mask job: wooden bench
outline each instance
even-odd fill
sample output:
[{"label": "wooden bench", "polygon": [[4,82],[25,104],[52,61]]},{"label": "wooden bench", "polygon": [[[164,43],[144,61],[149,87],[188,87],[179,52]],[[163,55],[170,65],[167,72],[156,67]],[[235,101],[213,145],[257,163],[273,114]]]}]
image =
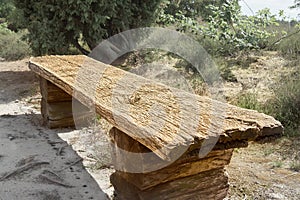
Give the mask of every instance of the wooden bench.
[{"label": "wooden bench", "polygon": [[[78,104],[78,111],[83,117],[94,112],[100,115],[114,126],[110,131],[110,136],[113,143],[113,159],[116,171],[111,177],[111,181],[115,189],[118,199],[222,199],[226,197],[229,185],[227,176],[224,167],[229,164],[234,148],[247,147],[249,141],[259,140],[280,135],[283,130],[282,124],[272,117],[255,111],[240,108],[205,97],[196,95],[160,84],[144,78],[105,64],[84,56],[46,56],[31,58],[29,68],[41,77],[42,109],[43,117],[50,128],[70,126],[74,124],[72,113],[72,96]],[[94,109],[90,109],[92,104]]]}]

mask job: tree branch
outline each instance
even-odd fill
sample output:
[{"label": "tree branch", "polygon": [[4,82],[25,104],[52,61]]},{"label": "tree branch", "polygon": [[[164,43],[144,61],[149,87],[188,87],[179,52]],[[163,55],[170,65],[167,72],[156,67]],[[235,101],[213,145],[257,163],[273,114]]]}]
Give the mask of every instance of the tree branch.
[{"label": "tree branch", "polygon": [[73,44],[79,51],[85,55],[91,54],[89,53],[91,52],[87,50],[81,46],[77,40],[76,39],[73,43]]},{"label": "tree branch", "polygon": [[269,48],[274,46],[275,45],[279,43],[283,40],[288,38],[294,35],[299,33],[300,31],[300,29],[297,30],[297,31],[288,35],[282,37],[277,40],[270,45],[264,48]]}]

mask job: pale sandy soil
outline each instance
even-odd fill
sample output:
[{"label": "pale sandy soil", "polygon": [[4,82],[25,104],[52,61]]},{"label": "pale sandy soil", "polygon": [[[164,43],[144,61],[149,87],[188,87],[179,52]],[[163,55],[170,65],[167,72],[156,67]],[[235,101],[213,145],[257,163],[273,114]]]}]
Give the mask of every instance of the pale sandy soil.
[{"label": "pale sandy soil", "polygon": [[[235,150],[231,163],[227,168],[230,179],[230,189],[228,199],[238,200],[241,199],[274,199],[279,200],[286,199],[288,200],[293,199],[295,200],[300,199],[300,173],[291,169],[293,165],[300,166],[300,136],[293,138],[281,138],[270,143],[262,144],[250,144],[248,148],[240,149]],[[264,102],[270,98],[276,98],[272,89],[278,83],[282,77],[286,77],[296,69],[289,65],[289,61],[280,56],[275,52],[263,52],[263,54],[258,56],[254,56],[253,62],[248,67],[233,67],[232,72],[238,80],[234,83],[225,83],[225,89],[229,97],[235,97],[242,93],[254,93],[260,102]]]},{"label": "pale sandy soil", "polygon": [[[39,109],[40,96],[37,91],[38,82],[36,78],[29,70],[25,60],[16,62],[1,62],[0,65],[0,200],[57,200],[72,199],[76,200],[89,199],[108,199],[107,193],[112,195],[112,188],[109,183],[109,175],[113,169],[106,169],[96,174],[96,180],[90,175],[83,165],[81,158],[68,143],[60,138],[68,138],[68,135],[80,135],[84,134],[82,130],[78,131],[74,131],[70,129],[50,130],[43,126]],[[101,189],[97,183],[100,183]]]},{"label": "pale sandy soil", "polygon": [[[55,130],[50,130],[43,126],[39,110],[40,97],[38,90],[38,82],[34,76],[28,69],[25,61],[14,62],[0,62],[0,200],[7,200],[40,199],[44,200],[85,199],[107,199],[105,192],[111,199],[113,195],[113,188],[109,181],[109,176],[113,171],[110,158],[110,149],[106,134],[111,126],[102,120],[100,126],[75,131],[71,129]],[[235,150],[231,163],[227,168],[230,179],[230,189],[227,199],[237,200],[242,199],[300,199],[300,173],[290,169],[295,160],[300,160],[300,139],[294,138],[290,139],[285,138],[268,144],[251,144],[248,148]],[[272,97],[272,93],[269,87],[278,80],[278,73],[284,74],[289,73],[289,69],[285,67],[285,60],[271,52],[259,58],[246,69],[234,68],[233,73],[237,78],[238,82],[225,83],[224,93],[229,97],[239,94],[243,90],[257,92],[262,99]],[[169,67],[157,72],[152,72],[146,69],[135,69],[137,73],[159,79],[166,78],[172,80],[163,82],[172,85],[174,80],[174,76],[178,77]],[[46,162],[18,173],[14,173],[10,176],[6,177],[8,173],[37,162]],[[183,87],[191,87],[182,79],[179,84]],[[79,161],[83,157],[83,162]]]}]

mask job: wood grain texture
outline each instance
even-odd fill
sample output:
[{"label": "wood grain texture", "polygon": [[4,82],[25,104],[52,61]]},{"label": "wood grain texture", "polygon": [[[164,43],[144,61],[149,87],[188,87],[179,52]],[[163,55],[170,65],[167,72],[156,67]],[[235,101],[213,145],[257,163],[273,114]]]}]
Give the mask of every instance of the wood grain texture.
[{"label": "wood grain texture", "polygon": [[205,97],[199,96],[166,86],[102,63],[85,56],[47,56],[43,57],[30,58],[29,68],[42,77],[48,80],[69,94],[75,96],[79,101],[85,105],[95,105],[96,112],[106,119],[114,126],[121,130],[154,152],[160,157],[166,160],[170,159],[171,153],[177,148],[181,146],[189,146],[195,144],[200,143],[205,139],[219,137],[219,143],[226,143],[239,140],[254,140],[259,137],[277,135],[282,133],[283,129],[282,125],[272,117],[251,110],[243,109]]}]

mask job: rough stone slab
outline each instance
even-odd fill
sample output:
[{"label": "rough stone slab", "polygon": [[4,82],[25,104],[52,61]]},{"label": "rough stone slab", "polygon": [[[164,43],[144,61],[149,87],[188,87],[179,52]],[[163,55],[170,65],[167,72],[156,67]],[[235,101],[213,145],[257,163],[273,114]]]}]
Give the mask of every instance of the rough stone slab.
[{"label": "rough stone slab", "polygon": [[227,194],[229,185],[228,184],[228,178],[224,169],[217,169],[200,173],[196,175],[183,178],[173,181],[158,185],[149,189],[141,190],[136,187],[128,182],[116,173],[111,176],[111,182],[115,188],[116,196],[118,200],[154,200],[179,200],[202,199],[208,199],[221,200],[225,198]]},{"label": "rough stone slab", "polygon": [[44,98],[46,102],[50,103],[55,102],[65,102],[63,101],[71,102],[72,100],[72,96],[67,93],[63,90],[50,82],[43,78],[40,78],[40,90],[43,98]]},{"label": "rough stone slab", "polygon": [[144,145],[160,157],[166,160],[172,160],[171,152],[177,152],[179,147],[188,147],[195,144],[201,144],[203,140],[211,138],[219,138],[219,142],[224,143],[235,141],[251,141],[263,136],[269,136],[282,134],[283,129],[282,124],[271,117],[256,111],[239,108],[231,105],[166,86],[94,60],[85,56],[45,56],[30,59],[29,68],[42,77],[53,83],[67,93],[76,97],[79,101],[85,105],[95,105],[97,113],[106,119],[113,125]]},{"label": "rough stone slab", "polygon": [[44,120],[44,124],[50,128],[55,128],[74,127],[75,125],[73,114],[73,103],[76,105],[76,111],[78,116],[76,116],[78,121],[83,118],[89,114],[89,109],[83,105],[75,99],[73,101],[72,96],[68,94],[64,91],[45,79],[40,78],[40,86],[42,98],[41,105],[41,112]]},{"label": "rough stone slab", "polygon": [[[158,185],[162,183],[172,181],[176,179],[193,175],[206,171],[223,168],[230,163],[231,157],[234,149],[224,150],[213,150],[204,158],[199,158],[199,149],[188,150],[184,155],[179,155],[179,158],[173,162],[167,163],[154,154],[147,155],[143,155],[143,153],[150,153],[151,151],[124,133],[113,127],[110,132],[110,136],[115,145],[113,145],[113,154],[112,154],[114,166],[118,170],[117,174],[125,179],[137,187],[142,190]],[[133,156],[127,152],[140,153]],[[142,172],[140,173],[128,173],[130,172]],[[161,168],[162,165],[166,165],[165,167]]]}]

